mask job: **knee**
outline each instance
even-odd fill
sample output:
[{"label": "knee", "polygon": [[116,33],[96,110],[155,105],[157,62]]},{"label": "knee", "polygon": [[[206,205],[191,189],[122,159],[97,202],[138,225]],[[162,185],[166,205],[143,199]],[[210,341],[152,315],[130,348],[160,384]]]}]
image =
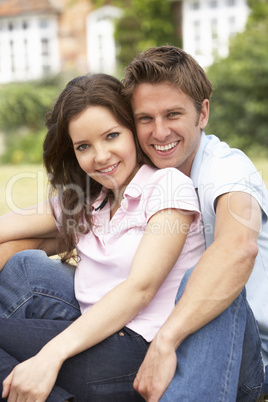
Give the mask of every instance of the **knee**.
[{"label": "knee", "polygon": [[2,272],[7,274],[8,273],[13,273],[13,274],[17,271],[21,272],[25,270],[26,271],[32,266],[38,267],[41,265],[41,261],[45,258],[48,258],[45,252],[41,250],[24,250],[26,251],[21,251],[13,255],[7,262],[3,268]]},{"label": "knee", "polygon": [[38,259],[43,258],[48,258],[46,253],[42,250],[23,250],[25,251],[21,251],[15,254],[10,258],[6,264],[7,265],[16,265],[23,263],[28,260]]}]

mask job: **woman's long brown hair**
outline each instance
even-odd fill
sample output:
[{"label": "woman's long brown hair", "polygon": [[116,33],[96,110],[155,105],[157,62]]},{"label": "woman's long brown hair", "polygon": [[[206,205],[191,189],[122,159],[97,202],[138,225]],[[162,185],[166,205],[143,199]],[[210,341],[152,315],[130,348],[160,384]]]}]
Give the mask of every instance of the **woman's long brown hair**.
[{"label": "woman's long brown hair", "polygon": [[100,193],[102,186],[96,181],[88,176],[80,167],[77,161],[69,133],[69,124],[71,120],[79,115],[87,108],[91,106],[102,106],[107,108],[112,112],[119,123],[133,132],[137,150],[138,163],[140,163],[142,156],[137,142],[131,108],[122,95],[122,84],[114,77],[104,74],[95,74],[91,75],[78,77],[69,82],[58,98],[52,110],[46,117],[46,124],[48,131],[43,146],[43,158],[50,182],[51,188],[51,196],[56,193],[58,195],[61,208],[61,216],[59,224],[60,229],[57,241],[57,250],[64,262],[75,257],[74,249],[77,242],[79,233],[88,233],[92,228],[91,215],[91,205]]}]

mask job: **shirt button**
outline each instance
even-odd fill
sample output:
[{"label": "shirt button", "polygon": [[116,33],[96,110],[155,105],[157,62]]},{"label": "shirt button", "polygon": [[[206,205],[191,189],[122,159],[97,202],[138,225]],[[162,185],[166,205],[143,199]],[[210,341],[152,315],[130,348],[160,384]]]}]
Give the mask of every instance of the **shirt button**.
[{"label": "shirt button", "polygon": [[119,336],[124,336],[124,334],[121,330],[119,333]]}]

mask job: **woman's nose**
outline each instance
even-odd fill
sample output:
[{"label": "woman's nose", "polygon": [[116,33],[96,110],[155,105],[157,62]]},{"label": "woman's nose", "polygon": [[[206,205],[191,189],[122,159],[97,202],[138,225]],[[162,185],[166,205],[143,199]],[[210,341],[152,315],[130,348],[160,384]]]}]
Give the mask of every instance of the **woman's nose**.
[{"label": "woman's nose", "polygon": [[101,164],[102,164],[108,161],[111,155],[110,151],[104,147],[98,147],[100,148],[96,149],[95,158],[95,162]]}]

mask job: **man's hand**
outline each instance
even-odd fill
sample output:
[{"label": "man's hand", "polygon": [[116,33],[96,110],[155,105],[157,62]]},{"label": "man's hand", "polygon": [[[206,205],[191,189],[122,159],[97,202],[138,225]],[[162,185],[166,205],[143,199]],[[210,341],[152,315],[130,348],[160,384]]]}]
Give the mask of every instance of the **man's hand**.
[{"label": "man's hand", "polygon": [[177,367],[177,357],[173,346],[160,340],[161,336],[158,334],[150,346],[143,362],[138,372],[133,385],[137,392],[139,392],[146,401],[151,402],[158,402],[163,395],[173,378]]}]

